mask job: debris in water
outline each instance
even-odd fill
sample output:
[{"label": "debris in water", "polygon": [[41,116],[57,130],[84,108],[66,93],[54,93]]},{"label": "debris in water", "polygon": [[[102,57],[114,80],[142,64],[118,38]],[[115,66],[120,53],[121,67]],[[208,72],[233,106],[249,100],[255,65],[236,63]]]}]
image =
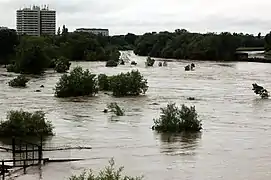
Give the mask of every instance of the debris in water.
[{"label": "debris in water", "polygon": [[131,65],[137,65],[137,64],[134,60],[133,62],[132,60]]},{"label": "debris in water", "polygon": [[254,90],[254,93],[260,95],[262,99],[265,99],[269,97],[269,92],[261,86],[260,86],[255,83],[253,85],[252,83],[253,89],[251,90]]},{"label": "debris in water", "polygon": [[188,97],[187,100],[195,100],[195,98],[193,97]]}]

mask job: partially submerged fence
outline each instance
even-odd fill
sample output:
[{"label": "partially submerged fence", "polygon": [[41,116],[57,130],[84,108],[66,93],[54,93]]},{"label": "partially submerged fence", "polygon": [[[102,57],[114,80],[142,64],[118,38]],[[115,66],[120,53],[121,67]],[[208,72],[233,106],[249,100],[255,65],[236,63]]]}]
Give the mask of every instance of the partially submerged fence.
[{"label": "partially submerged fence", "polygon": [[3,150],[11,153],[12,158],[10,159],[0,161],[0,179],[5,179],[5,178],[10,171],[11,170],[15,168],[19,168],[24,170],[24,173],[26,173],[26,168],[32,166],[41,165],[42,163],[49,162],[63,162],[80,161],[85,159],[70,159],[72,158],[64,159],[56,159],[52,160],[48,158],[43,158],[43,151],[61,151],[72,150],[93,149],[90,147],[81,147],[83,146],[71,147],[66,146],[60,147],[50,147],[44,148],[42,144],[42,137],[39,144],[32,143],[18,138],[12,138],[11,146],[10,148],[4,147],[0,147],[0,150]]},{"label": "partially submerged fence", "polygon": [[12,159],[4,160],[1,162],[0,167],[0,177],[2,177],[2,179],[5,179],[5,175],[9,172],[9,170],[16,167],[20,167],[24,169],[24,173],[25,172],[27,167],[41,164],[43,159],[42,146],[42,139],[40,144],[36,144],[17,138],[12,138],[11,149],[7,148],[1,148],[12,153]]}]

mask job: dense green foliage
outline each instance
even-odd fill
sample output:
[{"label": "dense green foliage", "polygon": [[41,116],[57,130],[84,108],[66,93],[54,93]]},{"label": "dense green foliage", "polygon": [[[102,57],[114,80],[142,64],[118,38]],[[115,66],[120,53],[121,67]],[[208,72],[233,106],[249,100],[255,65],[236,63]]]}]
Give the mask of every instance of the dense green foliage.
[{"label": "dense green foliage", "polygon": [[110,81],[110,77],[108,77],[108,76],[104,74],[100,74],[99,76],[98,74],[98,82],[99,90],[104,91],[110,91],[111,89]]},{"label": "dense green foliage", "polygon": [[2,29],[4,30],[0,30],[0,64],[8,64],[9,62],[10,56],[12,56],[15,52],[15,47],[19,44],[19,40],[15,30],[10,30]]},{"label": "dense green foliage", "polygon": [[68,59],[64,57],[60,57],[60,58],[54,60],[54,65],[53,65],[56,72],[60,73],[64,73],[68,71],[70,67],[71,64]]},{"label": "dense green foliage", "polygon": [[39,74],[41,73],[49,66],[50,62],[48,58],[45,54],[41,47],[37,46],[33,46],[29,48],[23,48],[17,53],[19,54],[18,61],[16,61],[15,67],[19,69],[20,73],[31,74]]},{"label": "dense green foliage", "polygon": [[107,166],[102,170],[99,173],[95,173],[97,174],[96,176],[92,170],[90,170],[88,174],[85,170],[82,174],[81,174],[78,176],[73,176],[68,179],[71,180],[141,180],[144,178],[142,177],[133,177],[127,176],[122,174],[124,169],[124,167],[121,167],[116,169],[114,160],[113,158],[109,161],[109,165]]},{"label": "dense green foliage", "polygon": [[149,57],[147,57],[146,62],[145,61],[146,66],[153,66],[155,62],[155,60]]},{"label": "dense green foliage", "polygon": [[76,67],[69,73],[71,74],[63,74],[60,79],[55,88],[55,96],[60,97],[68,97],[85,96],[89,95],[91,96],[95,95],[98,91],[98,85],[96,77],[95,78],[96,75],[89,72],[89,70],[85,70],[85,71],[80,67]]},{"label": "dense green foliage", "polygon": [[118,65],[118,61],[110,60],[106,62],[106,67],[117,67]]},{"label": "dense green foliage", "polygon": [[251,35],[245,34],[247,35],[234,33],[233,34],[226,32],[218,34],[212,33],[203,34],[195,33],[191,33],[185,30],[177,30],[174,32],[147,33],[137,39],[134,50],[135,54],[145,56],[159,57],[168,58],[187,59],[210,60],[234,60],[235,56],[235,52],[238,47],[264,47],[264,39]]},{"label": "dense green foliage", "polygon": [[159,119],[154,119],[154,125],[151,129],[156,130],[162,132],[179,132],[188,131],[194,132],[199,131],[202,129],[202,125],[200,120],[198,120],[198,116],[194,106],[190,107],[190,108],[184,105],[183,104],[180,110],[175,104],[169,103],[166,108],[161,108],[161,114]]},{"label": "dense green foliage", "polygon": [[115,113],[115,115],[119,116],[123,116],[124,114],[124,110],[118,106],[119,105],[115,102],[113,103],[111,103],[107,106],[108,110],[109,108],[111,112]]},{"label": "dense green foliage", "polygon": [[3,137],[10,137],[14,136],[23,137],[28,136],[26,137],[47,136],[53,135],[53,127],[50,121],[46,121],[45,116],[45,114],[41,111],[37,111],[33,113],[21,111],[10,111],[7,116],[7,121],[1,121],[0,124],[0,136]]},{"label": "dense green foliage", "polygon": [[132,70],[131,72],[123,73],[121,73],[117,75],[111,76],[107,76],[104,74],[99,74],[98,79],[99,89],[103,91],[111,91],[113,92],[113,96],[121,97],[126,96],[137,96],[141,94],[145,94],[148,89],[147,82],[138,70]]},{"label": "dense green foliage", "polygon": [[122,35],[112,36],[110,39],[111,44],[115,46],[120,50],[133,50],[135,45],[136,39],[139,37],[133,34],[129,33],[126,35]]},{"label": "dense green foliage", "polygon": [[64,58],[73,61],[79,60],[82,61],[105,61],[112,60],[118,62],[119,60],[120,54],[119,50],[133,49],[137,36],[132,34],[128,34],[124,36],[109,36],[109,37],[87,33],[69,32],[67,28],[63,25],[62,33],[59,28],[58,35],[52,36],[45,36],[37,37],[24,35],[20,36],[17,35],[15,30],[0,30],[0,64],[13,64],[8,66],[8,71],[12,71],[17,73],[38,74],[42,73],[47,68],[55,68],[59,72],[66,72],[68,68],[61,63],[56,68],[55,59]]},{"label": "dense green foliage", "polygon": [[146,94],[144,93],[148,90],[147,81],[141,74],[138,70],[132,70],[131,72],[123,73],[113,76],[110,79],[110,85],[113,92],[113,95],[118,97],[127,96],[137,96],[141,94]]},{"label": "dense green foliage", "polygon": [[265,37],[265,47],[266,51],[270,51],[271,49],[271,30]]},{"label": "dense green foliage", "polygon": [[28,79],[24,76],[22,75],[20,75],[10,81],[9,82],[9,86],[14,87],[26,87],[26,83],[30,80]]}]

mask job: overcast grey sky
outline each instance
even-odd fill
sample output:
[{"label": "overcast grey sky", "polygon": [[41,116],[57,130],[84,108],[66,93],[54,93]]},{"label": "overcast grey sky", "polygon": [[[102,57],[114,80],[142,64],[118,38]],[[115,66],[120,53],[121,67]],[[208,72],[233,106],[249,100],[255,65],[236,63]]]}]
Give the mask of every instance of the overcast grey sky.
[{"label": "overcast grey sky", "polygon": [[271,13],[270,9],[271,5],[271,0],[129,0],[41,0],[0,0],[0,26],[6,26],[12,28],[16,28],[16,10],[22,7],[28,7],[34,4],[38,5],[47,4],[53,9],[57,10],[57,26],[66,25],[71,31],[81,27],[90,28],[110,28],[110,34],[125,34],[129,32],[137,34],[141,34],[145,32],[156,31],[162,31],[166,30],[170,31],[183,28],[193,32],[212,32],[231,31],[257,34],[259,32],[265,34],[271,30]]}]

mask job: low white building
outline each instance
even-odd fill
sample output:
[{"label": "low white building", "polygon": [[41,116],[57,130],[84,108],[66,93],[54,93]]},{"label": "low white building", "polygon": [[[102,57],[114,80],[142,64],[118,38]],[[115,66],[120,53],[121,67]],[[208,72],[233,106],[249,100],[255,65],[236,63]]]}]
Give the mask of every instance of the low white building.
[{"label": "low white building", "polygon": [[91,33],[97,35],[109,36],[109,31],[108,29],[104,29],[96,28],[98,29],[94,28],[79,28],[74,31],[76,32],[82,32]]}]

